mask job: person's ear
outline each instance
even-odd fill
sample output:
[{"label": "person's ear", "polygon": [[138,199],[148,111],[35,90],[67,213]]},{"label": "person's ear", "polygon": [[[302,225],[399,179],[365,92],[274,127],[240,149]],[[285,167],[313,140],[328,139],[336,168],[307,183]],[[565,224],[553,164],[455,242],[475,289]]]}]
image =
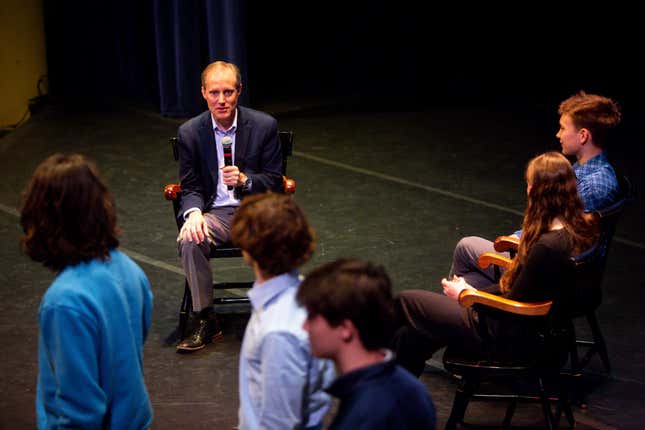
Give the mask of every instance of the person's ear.
[{"label": "person's ear", "polygon": [[583,145],[589,141],[591,137],[591,134],[589,130],[585,128],[581,128],[578,132],[580,137],[580,143]]},{"label": "person's ear", "polygon": [[341,322],[340,326],[341,332],[341,338],[344,342],[348,342],[352,341],[357,334],[357,331],[355,326],[351,320],[346,319]]},{"label": "person's ear", "polygon": [[252,257],[247,251],[243,250],[242,251],[242,256],[245,263],[252,267],[255,261]]}]

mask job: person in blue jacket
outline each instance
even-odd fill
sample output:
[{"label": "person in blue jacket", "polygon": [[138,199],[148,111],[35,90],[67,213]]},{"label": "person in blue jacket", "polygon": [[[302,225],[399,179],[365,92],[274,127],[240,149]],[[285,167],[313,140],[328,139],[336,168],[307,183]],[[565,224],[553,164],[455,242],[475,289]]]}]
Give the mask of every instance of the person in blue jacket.
[{"label": "person in blue jacket", "polygon": [[42,299],[39,309],[38,375],[36,401],[37,424],[39,429],[62,428],[104,429],[148,429],[152,423],[153,412],[143,375],[143,347],[150,326],[153,297],[149,283],[143,271],[127,256],[118,250],[116,211],[113,197],[100,178],[95,164],[81,155],[55,154],[43,161],[36,169],[23,195],[20,222],[25,234],[21,239],[22,250],[33,260],[56,272],[56,277]]},{"label": "person in blue jacket", "polygon": [[353,259],[340,259],[319,267],[311,272],[302,283],[297,295],[298,302],[307,309],[308,315],[303,327],[308,334],[313,354],[318,357],[331,359],[335,364],[339,376],[327,390],[331,394],[340,400],[337,412],[330,426],[329,430],[379,430],[390,429],[394,430],[435,429],[436,415],[434,405],[426,387],[406,370],[396,364],[392,352],[386,348],[393,329],[394,311],[391,282],[383,267],[364,261]]}]

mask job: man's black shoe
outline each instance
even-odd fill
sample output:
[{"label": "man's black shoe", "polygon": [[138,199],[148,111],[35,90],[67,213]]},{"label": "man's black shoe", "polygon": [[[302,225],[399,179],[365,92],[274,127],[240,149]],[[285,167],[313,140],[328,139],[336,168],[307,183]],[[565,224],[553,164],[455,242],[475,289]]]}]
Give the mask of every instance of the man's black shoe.
[{"label": "man's black shoe", "polygon": [[193,330],[178,344],[177,349],[178,352],[190,352],[202,349],[209,343],[223,338],[223,334],[215,314],[213,313],[204,318],[198,316],[193,319]]}]

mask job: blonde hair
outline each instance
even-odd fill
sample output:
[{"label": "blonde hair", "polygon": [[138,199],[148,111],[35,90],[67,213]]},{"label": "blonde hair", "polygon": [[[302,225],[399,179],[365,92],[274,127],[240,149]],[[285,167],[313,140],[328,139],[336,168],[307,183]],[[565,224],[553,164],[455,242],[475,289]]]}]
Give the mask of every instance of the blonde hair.
[{"label": "blonde hair", "polygon": [[242,83],[241,80],[241,74],[239,68],[235,64],[222,61],[216,61],[209,64],[203,71],[201,75],[201,84],[204,88],[206,79],[209,73],[216,70],[228,70],[234,73],[236,78],[236,82],[235,86],[237,90],[240,88]]}]

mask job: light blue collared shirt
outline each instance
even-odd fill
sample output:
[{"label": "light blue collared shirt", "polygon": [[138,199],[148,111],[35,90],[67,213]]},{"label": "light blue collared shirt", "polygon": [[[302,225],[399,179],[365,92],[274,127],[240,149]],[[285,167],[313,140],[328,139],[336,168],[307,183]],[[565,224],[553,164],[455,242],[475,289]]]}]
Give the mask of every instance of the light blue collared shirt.
[{"label": "light blue collared shirt", "polygon": [[223,137],[228,136],[232,139],[232,164],[235,165],[235,149],[237,122],[237,108],[236,110],[234,120],[230,128],[224,131],[216,122],[211,113],[211,118],[213,126],[213,132],[215,137],[217,157],[218,159],[218,181],[216,193],[216,197],[211,207],[239,206],[240,200],[235,198],[233,189],[229,190],[227,186],[223,182],[223,178],[221,168],[225,166],[224,159],[223,147],[221,142]]},{"label": "light blue collared shirt", "polygon": [[323,391],[334,379],[335,373],[332,361],[319,359],[312,356],[307,334],[302,327],[307,315],[306,310],[298,305],[295,298],[300,282],[298,272],[294,270],[271,279],[260,285],[255,284],[248,293],[253,309],[252,315],[247,325],[241,349],[239,369],[239,393],[240,397],[239,430],[270,429],[289,429],[298,427],[321,428],[323,418],[332,402],[330,396]]},{"label": "light blue collared shirt", "polygon": [[[237,122],[237,110],[236,108],[234,120],[230,128],[226,130],[222,130],[217,124],[211,112],[211,116],[212,126],[215,139],[217,157],[218,161],[218,180],[216,192],[216,197],[213,202],[212,207],[236,206],[240,206],[240,200],[234,197],[234,190],[228,190],[228,187],[224,184],[221,169],[224,165],[224,160],[223,147],[221,141],[224,136],[229,136],[232,140],[232,164],[235,165],[235,149]],[[184,219],[187,219],[189,214],[194,211],[198,211],[199,207],[193,207],[186,210],[183,215]]]}]

